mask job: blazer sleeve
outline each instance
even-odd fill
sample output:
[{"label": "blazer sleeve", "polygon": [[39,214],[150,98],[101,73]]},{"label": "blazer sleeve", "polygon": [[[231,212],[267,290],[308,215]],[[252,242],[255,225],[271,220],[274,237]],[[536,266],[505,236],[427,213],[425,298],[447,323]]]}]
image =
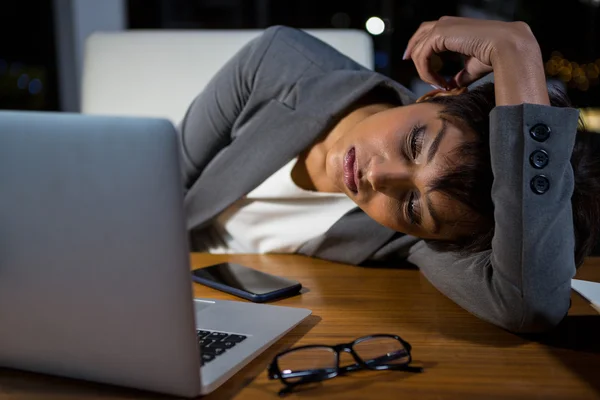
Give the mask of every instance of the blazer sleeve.
[{"label": "blazer sleeve", "polygon": [[208,163],[224,148],[232,141],[231,133],[238,118],[246,106],[254,90],[256,74],[270,45],[277,33],[280,27],[273,27],[267,29],[258,37],[250,41],[229,60],[209,82],[203,91],[195,98],[178,127],[182,172],[185,191],[189,189],[201,174]]},{"label": "blazer sleeve", "polygon": [[[542,105],[524,104],[497,107],[490,113],[490,141],[491,163],[494,179],[491,195],[495,206],[495,232],[492,242],[492,249],[466,258],[453,253],[442,253],[432,250],[425,241],[420,241],[409,250],[408,261],[418,266],[429,281],[443,293],[467,310],[481,318],[514,332],[537,332],[547,330],[559,323],[567,313],[570,306],[571,278],[575,275],[574,252],[574,229],[570,199],[574,188],[574,178],[570,160],[575,140],[578,121],[578,111],[571,108],[558,108]],[[543,149],[548,155],[547,165],[542,168],[532,160],[532,153]]]}]

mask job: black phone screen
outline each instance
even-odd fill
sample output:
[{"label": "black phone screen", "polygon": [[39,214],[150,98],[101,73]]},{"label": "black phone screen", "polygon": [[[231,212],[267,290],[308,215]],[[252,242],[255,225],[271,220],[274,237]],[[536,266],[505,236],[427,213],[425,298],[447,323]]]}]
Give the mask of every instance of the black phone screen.
[{"label": "black phone screen", "polygon": [[242,291],[257,295],[262,295],[299,285],[299,282],[265,273],[254,269],[237,264],[231,263],[222,263],[207,267],[196,269],[192,272],[197,278],[233,288]]}]

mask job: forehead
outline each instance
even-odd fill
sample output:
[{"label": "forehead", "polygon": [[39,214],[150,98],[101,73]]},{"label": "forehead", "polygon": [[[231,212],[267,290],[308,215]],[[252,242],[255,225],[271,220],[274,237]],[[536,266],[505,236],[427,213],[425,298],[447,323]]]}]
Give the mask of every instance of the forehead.
[{"label": "forehead", "polygon": [[[427,157],[427,161],[422,160],[423,167],[421,172],[425,174],[426,180],[430,180],[447,172],[468,161],[468,159],[464,159],[465,155],[457,151],[461,146],[467,143],[476,141],[476,135],[463,122],[442,113],[443,109],[441,105],[435,104],[424,103],[415,105],[415,110],[419,110],[419,112],[411,113],[411,124],[418,124],[424,126],[426,136],[423,151]],[[437,147],[435,154],[430,161],[428,159],[429,153],[435,142]]]},{"label": "forehead", "polygon": [[417,123],[422,125],[426,125],[430,128],[440,128],[442,120],[448,121],[448,130],[446,136],[451,137],[450,144],[466,140],[476,139],[475,131],[474,133],[467,122],[455,116],[444,113],[445,106],[441,104],[424,102],[425,103],[415,103],[408,106],[399,107],[395,110],[401,114],[396,116],[396,122],[400,122],[404,124],[412,125]]},{"label": "forehead", "polygon": [[[439,179],[463,164],[470,162],[470,158],[457,151],[460,146],[475,140],[475,136],[469,129],[463,129],[464,124],[439,113],[444,109],[441,105],[423,103],[422,106],[434,106],[424,108],[421,114],[423,124],[428,127],[427,132],[430,144],[434,141],[441,129],[445,124],[445,133],[439,144],[438,150],[429,164],[425,165],[421,172],[427,187],[429,200],[434,213],[439,217],[440,229],[437,235],[448,240],[472,230],[473,223],[477,222],[477,217],[467,205],[445,192],[431,189],[432,184]],[[424,151],[428,151],[429,145]]]}]

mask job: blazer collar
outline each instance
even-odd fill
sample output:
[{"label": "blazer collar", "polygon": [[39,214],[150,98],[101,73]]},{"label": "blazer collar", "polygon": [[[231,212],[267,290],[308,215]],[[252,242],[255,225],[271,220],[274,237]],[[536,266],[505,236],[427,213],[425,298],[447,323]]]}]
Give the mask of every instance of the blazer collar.
[{"label": "blazer collar", "polygon": [[324,124],[324,128],[331,126],[332,122],[338,119],[345,110],[370,91],[377,87],[387,89],[392,96],[396,98],[397,103],[405,105],[413,103],[417,100],[413,93],[394,81],[380,74],[367,70],[338,70],[328,72],[322,75],[316,75],[300,80],[296,86],[283,101],[294,109],[301,110],[305,114],[310,114],[317,120]]}]

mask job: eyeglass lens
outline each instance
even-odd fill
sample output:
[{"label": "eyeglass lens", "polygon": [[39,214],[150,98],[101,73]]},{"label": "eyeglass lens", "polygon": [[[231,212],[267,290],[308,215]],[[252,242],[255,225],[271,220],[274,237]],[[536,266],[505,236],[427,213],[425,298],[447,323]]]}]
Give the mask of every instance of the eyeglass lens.
[{"label": "eyeglass lens", "polygon": [[402,343],[394,338],[388,337],[375,337],[366,339],[354,344],[353,349],[358,356],[370,367],[381,365],[400,365],[408,363],[410,359],[409,353],[404,347]]},{"label": "eyeglass lens", "polygon": [[278,358],[278,363],[282,378],[289,383],[295,383],[307,376],[314,376],[321,375],[324,377],[336,371],[337,365],[337,354],[331,347],[313,347],[301,349],[284,354]]},{"label": "eyeglass lens", "polygon": [[[308,376],[320,376],[324,379],[330,374],[335,373],[337,368],[337,357],[336,353],[331,347],[315,347],[300,349],[285,354],[279,357],[278,363],[282,378],[289,383],[296,383]],[[400,341],[390,337],[374,337],[366,339],[354,344],[353,349],[358,356],[367,366],[372,367],[384,365],[400,365],[408,363],[410,358],[409,354]]]}]

